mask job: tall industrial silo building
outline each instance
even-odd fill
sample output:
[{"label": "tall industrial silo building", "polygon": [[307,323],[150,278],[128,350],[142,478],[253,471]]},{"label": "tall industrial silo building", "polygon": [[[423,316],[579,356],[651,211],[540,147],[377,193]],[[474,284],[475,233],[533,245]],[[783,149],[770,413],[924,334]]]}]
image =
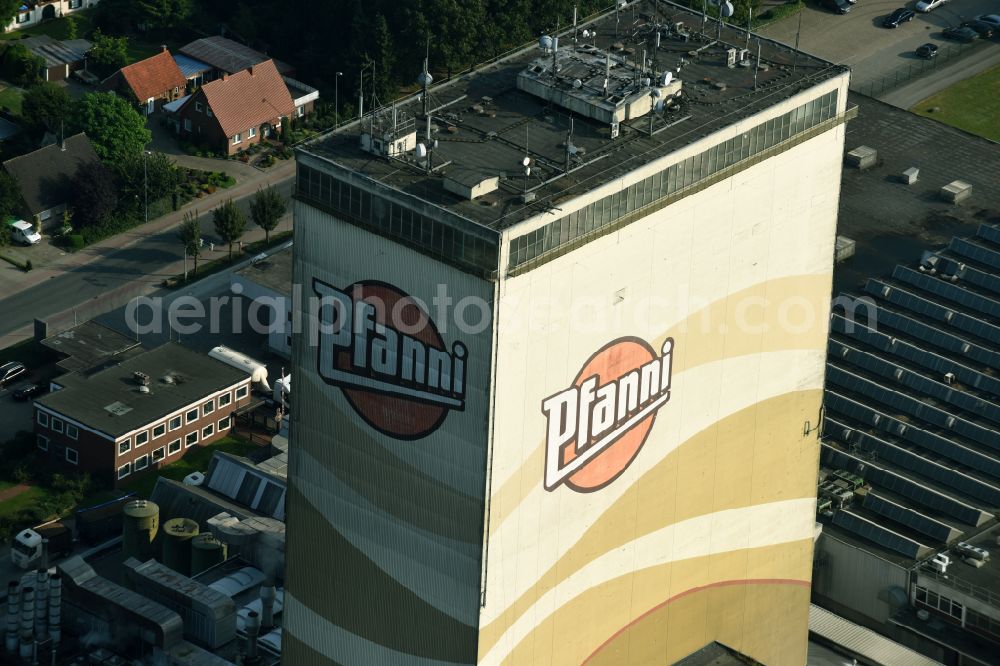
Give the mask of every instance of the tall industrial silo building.
[{"label": "tall industrial silo building", "polygon": [[296,304],[283,655],[289,666],[400,664],[669,664],[715,641],[766,664],[803,664],[806,654],[821,399],[848,88],[848,70],[662,3],[648,2],[573,29],[396,105],[379,109],[299,150],[294,213]]}]

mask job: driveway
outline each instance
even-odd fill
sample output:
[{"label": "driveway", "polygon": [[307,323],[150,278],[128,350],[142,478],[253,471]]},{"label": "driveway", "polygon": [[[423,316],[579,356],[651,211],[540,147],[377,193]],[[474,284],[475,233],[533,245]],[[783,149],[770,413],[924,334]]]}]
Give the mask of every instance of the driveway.
[{"label": "driveway", "polygon": [[[953,0],[926,15],[918,13],[915,19],[895,29],[881,28],[881,20],[895,9],[903,6],[912,7],[914,3],[897,0],[859,0],[847,15],[837,15],[819,7],[817,0],[810,0],[802,15],[802,28],[799,44],[800,49],[836,63],[849,65],[852,69],[852,89],[858,89],[896,71],[907,64],[918,62],[913,50],[924,42],[953,43],[942,39],[941,30],[983,13],[989,13],[997,9],[997,0]],[[798,19],[794,16],[765,27],[760,31],[763,36],[791,45],[795,44]],[[1000,48],[1000,44],[994,39],[992,44],[984,44],[983,48]]]}]

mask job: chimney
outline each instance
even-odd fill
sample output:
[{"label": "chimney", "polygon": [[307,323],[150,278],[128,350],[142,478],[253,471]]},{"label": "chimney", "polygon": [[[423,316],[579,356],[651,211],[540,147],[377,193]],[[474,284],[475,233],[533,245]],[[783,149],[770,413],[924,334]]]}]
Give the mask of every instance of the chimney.
[{"label": "chimney", "polygon": [[61,576],[58,572],[51,575],[49,581],[48,627],[48,634],[52,641],[52,650],[53,656],[56,654],[61,637]]},{"label": "chimney", "polygon": [[20,642],[19,653],[22,659],[26,660],[31,657],[33,645],[34,604],[35,590],[31,586],[23,588],[22,598],[20,632]]},{"label": "chimney", "polygon": [[251,611],[248,614],[245,626],[247,639],[246,658],[245,663],[250,664],[256,663],[258,656],[258,647],[257,642],[260,629],[260,622],[258,613]]},{"label": "chimney", "polygon": [[39,569],[36,573],[35,623],[34,626],[35,636],[40,640],[44,640],[46,633],[46,628],[48,617],[48,571],[44,569]]},{"label": "chimney", "polygon": [[7,653],[13,653],[17,650],[18,644],[18,631],[20,604],[20,592],[18,583],[14,581],[8,582],[8,611],[6,627],[5,646]]},{"label": "chimney", "polygon": [[49,567],[49,538],[43,538],[42,541],[41,564],[40,568],[47,571]]},{"label": "chimney", "polygon": [[252,66],[248,67],[249,74],[252,76],[254,75],[254,65],[250,65]]},{"label": "chimney", "polygon": [[275,587],[269,583],[260,588],[260,596],[262,605],[262,609],[260,623],[261,630],[266,633],[272,629],[274,624],[273,617],[273,610],[276,593]]},{"label": "chimney", "polygon": [[162,52],[167,52],[168,50],[168,49],[167,45],[163,44],[161,46]]}]

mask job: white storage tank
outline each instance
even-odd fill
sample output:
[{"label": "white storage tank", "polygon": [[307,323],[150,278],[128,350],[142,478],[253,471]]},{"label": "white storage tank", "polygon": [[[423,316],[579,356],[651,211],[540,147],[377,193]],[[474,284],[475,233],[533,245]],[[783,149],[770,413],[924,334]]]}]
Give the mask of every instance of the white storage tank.
[{"label": "white storage tank", "polygon": [[209,351],[209,356],[225,363],[231,366],[245,371],[251,376],[252,380],[262,391],[271,392],[271,388],[267,382],[268,372],[266,366],[262,363],[230,348],[223,346],[218,346]]}]

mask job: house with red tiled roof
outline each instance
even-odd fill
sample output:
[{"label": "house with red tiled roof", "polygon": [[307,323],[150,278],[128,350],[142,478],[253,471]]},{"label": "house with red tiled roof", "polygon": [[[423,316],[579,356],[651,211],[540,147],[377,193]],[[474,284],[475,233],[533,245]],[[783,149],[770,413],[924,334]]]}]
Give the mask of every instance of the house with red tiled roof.
[{"label": "house with red tiled roof", "polygon": [[106,79],[102,84],[103,88],[132,98],[143,110],[148,115],[164,104],[179,98],[185,93],[186,78],[165,46],[160,53],[122,68]]},{"label": "house with red tiled roof", "polygon": [[288,87],[271,59],[232,74],[225,74],[220,78],[205,84],[181,103],[174,113],[180,138],[203,144],[230,156],[280,131],[282,118],[292,118],[296,108]]}]

